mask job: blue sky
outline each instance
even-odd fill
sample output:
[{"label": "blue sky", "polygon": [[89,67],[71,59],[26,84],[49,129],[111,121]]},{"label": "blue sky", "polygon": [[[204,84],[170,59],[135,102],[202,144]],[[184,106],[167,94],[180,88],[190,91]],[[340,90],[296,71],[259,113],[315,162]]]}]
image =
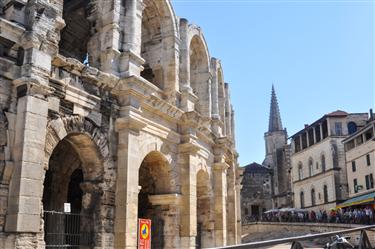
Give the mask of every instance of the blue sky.
[{"label": "blue sky", "polygon": [[338,1],[302,0],[298,1],[210,0],[172,0],[176,15],[186,18],[202,28],[212,57],[216,57],[222,60],[225,81],[230,83],[232,102],[235,108],[237,149],[240,155],[240,166],[253,162],[262,162],[264,157],[264,133],[268,127],[268,121],[271,86],[274,82],[279,103],[283,125],[287,128],[289,136],[302,129],[304,124],[310,124],[326,113],[339,109],[351,112],[368,112],[369,108],[374,108],[375,83],[375,48],[374,29],[375,1]]}]

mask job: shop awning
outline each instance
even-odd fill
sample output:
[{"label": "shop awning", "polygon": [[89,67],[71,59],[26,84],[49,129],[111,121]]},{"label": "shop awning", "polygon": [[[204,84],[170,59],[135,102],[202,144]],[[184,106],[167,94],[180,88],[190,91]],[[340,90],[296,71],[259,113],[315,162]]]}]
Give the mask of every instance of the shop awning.
[{"label": "shop awning", "polygon": [[375,203],[375,192],[373,192],[367,194],[351,198],[342,203],[338,205],[337,204],[337,208],[343,208],[351,206],[368,204]]}]

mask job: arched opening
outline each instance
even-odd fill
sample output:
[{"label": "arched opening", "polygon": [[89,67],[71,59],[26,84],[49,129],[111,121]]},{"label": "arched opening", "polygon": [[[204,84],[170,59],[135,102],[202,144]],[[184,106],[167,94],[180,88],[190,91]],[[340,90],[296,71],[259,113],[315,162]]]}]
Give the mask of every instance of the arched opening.
[{"label": "arched opening", "polygon": [[348,132],[349,135],[355,133],[357,130],[357,124],[354,122],[350,122],[347,124]]},{"label": "arched opening", "polygon": [[89,0],[63,0],[63,18],[66,24],[66,25],[61,32],[59,47],[59,53],[64,56],[74,58],[82,62],[86,62],[88,53],[88,43],[91,37],[91,33],[92,23],[88,20],[89,12]]},{"label": "arched opening", "polygon": [[200,248],[209,247],[211,244],[211,239],[212,231],[211,222],[210,215],[211,217],[210,208],[210,187],[209,176],[207,172],[200,170],[197,175],[197,229],[196,248]]},{"label": "arched opening", "polygon": [[304,202],[304,193],[302,190],[300,193],[300,207],[303,208],[305,207]]},{"label": "arched opening", "polygon": [[[99,160],[97,156],[96,151],[92,151],[93,142],[85,135],[79,134],[66,137],[57,144],[50,157],[48,168],[45,175],[43,194],[43,200],[44,236],[46,248],[53,247],[62,247],[69,244],[73,248],[90,247],[95,244],[93,235],[96,228],[95,218],[99,209],[99,205],[100,193],[93,191],[95,187],[89,183],[94,179],[98,181],[98,165]],[[93,158],[89,161],[85,160],[87,156]],[[93,167],[92,171],[87,167]],[[77,146],[78,140],[80,144]]]},{"label": "arched opening", "polygon": [[311,157],[309,160],[309,176],[311,177],[313,174],[313,160]]},{"label": "arched opening", "polygon": [[138,218],[150,219],[152,223],[151,240],[151,248],[165,248],[166,239],[165,236],[167,227],[166,226],[167,219],[169,212],[169,207],[152,201],[157,197],[172,193],[173,187],[172,189],[169,168],[169,164],[159,152],[150,152],[144,159],[141,164],[139,171],[139,181],[140,191],[138,197]]},{"label": "arched opening", "polygon": [[298,164],[298,180],[302,180],[303,178],[303,166],[301,162]]},{"label": "arched opening", "polygon": [[325,156],[323,155],[321,155],[321,159],[322,171],[325,172],[326,170],[326,163]]},{"label": "arched opening", "polygon": [[174,44],[174,28],[170,11],[163,1],[148,0],[144,0],[144,8],[142,17],[141,50],[141,57],[145,60],[144,69],[141,73],[141,76],[161,89],[165,89],[167,86],[167,80],[172,77],[173,72],[167,72],[168,68],[171,68],[175,64],[173,55],[174,51],[170,43]]},{"label": "arched opening", "polygon": [[209,104],[208,100],[209,96],[208,87],[208,72],[209,74],[208,63],[209,59],[204,45],[202,41],[198,36],[194,36],[191,41],[190,46],[190,85],[195,95],[199,98],[194,109],[202,114],[207,115],[209,110]]},{"label": "arched opening", "polygon": [[314,187],[311,191],[311,206],[315,206],[316,205],[315,194],[315,190]]}]

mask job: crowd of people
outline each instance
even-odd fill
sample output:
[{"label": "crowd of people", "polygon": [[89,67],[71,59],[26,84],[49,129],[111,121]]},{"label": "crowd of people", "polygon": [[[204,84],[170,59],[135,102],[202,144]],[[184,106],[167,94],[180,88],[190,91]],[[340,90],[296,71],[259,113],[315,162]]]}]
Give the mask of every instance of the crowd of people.
[{"label": "crowd of people", "polygon": [[336,223],[359,224],[371,224],[375,223],[374,216],[374,209],[369,206],[360,208],[332,209],[328,211],[322,210],[316,211],[309,211],[301,209],[279,209],[270,210],[264,213],[263,213],[261,217],[257,216],[251,216],[245,217],[245,222],[254,222],[258,221],[269,222],[307,222],[330,223]]}]

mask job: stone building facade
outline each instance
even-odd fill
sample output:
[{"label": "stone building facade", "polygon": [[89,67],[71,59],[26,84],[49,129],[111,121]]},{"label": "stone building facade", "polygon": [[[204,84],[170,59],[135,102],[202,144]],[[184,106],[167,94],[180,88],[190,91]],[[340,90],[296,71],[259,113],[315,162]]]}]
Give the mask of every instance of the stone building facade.
[{"label": "stone building facade", "polygon": [[288,140],[287,131],[283,128],[276,93],[273,85],[272,87],[269,120],[269,126],[268,131],[264,134],[266,155],[262,165],[271,169],[271,184],[272,206],[274,208],[290,207],[293,205],[292,201],[292,197],[290,175],[290,146],[287,142]]},{"label": "stone building facade", "polygon": [[364,127],[358,130],[353,127],[354,133],[343,141],[345,150],[347,177],[349,192],[349,198],[359,197],[370,193],[374,193],[375,159],[375,119],[370,117],[369,123]]},{"label": "stone building facade", "polygon": [[263,213],[267,210],[272,209],[271,180],[272,174],[272,170],[262,165],[255,163],[251,163],[243,168],[243,173],[241,195],[241,215],[243,223],[260,219]]},{"label": "stone building facade", "polygon": [[291,146],[292,150],[291,158],[292,172],[292,186],[294,194],[294,206],[298,208],[304,208],[315,211],[320,210],[328,210],[344,200],[348,197],[348,192],[347,173],[345,161],[345,153],[342,141],[347,137],[352,126],[361,127],[365,125],[368,118],[366,113],[347,113],[343,111],[335,111],[324,116],[310,125],[305,125],[304,129],[291,136],[292,142]]},{"label": "stone building facade", "polygon": [[[211,57],[201,29],[174,14],[170,1],[164,0],[37,0],[2,0],[0,4],[0,248],[43,248],[71,241],[66,233],[68,217],[55,222],[50,214],[61,214],[65,202],[71,204],[71,213],[77,213],[79,218],[75,224],[80,248],[137,248],[137,218],[148,218],[153,221],[152,248],[193,248],[221,246],[239,243],[241,234],[239,197],[240,181],[234,135],[234,114],[231,104],[228,84],[224,82],[223,70],[219,60]],[[53,238],[53,233],[62,234],[60,242]]]}]

